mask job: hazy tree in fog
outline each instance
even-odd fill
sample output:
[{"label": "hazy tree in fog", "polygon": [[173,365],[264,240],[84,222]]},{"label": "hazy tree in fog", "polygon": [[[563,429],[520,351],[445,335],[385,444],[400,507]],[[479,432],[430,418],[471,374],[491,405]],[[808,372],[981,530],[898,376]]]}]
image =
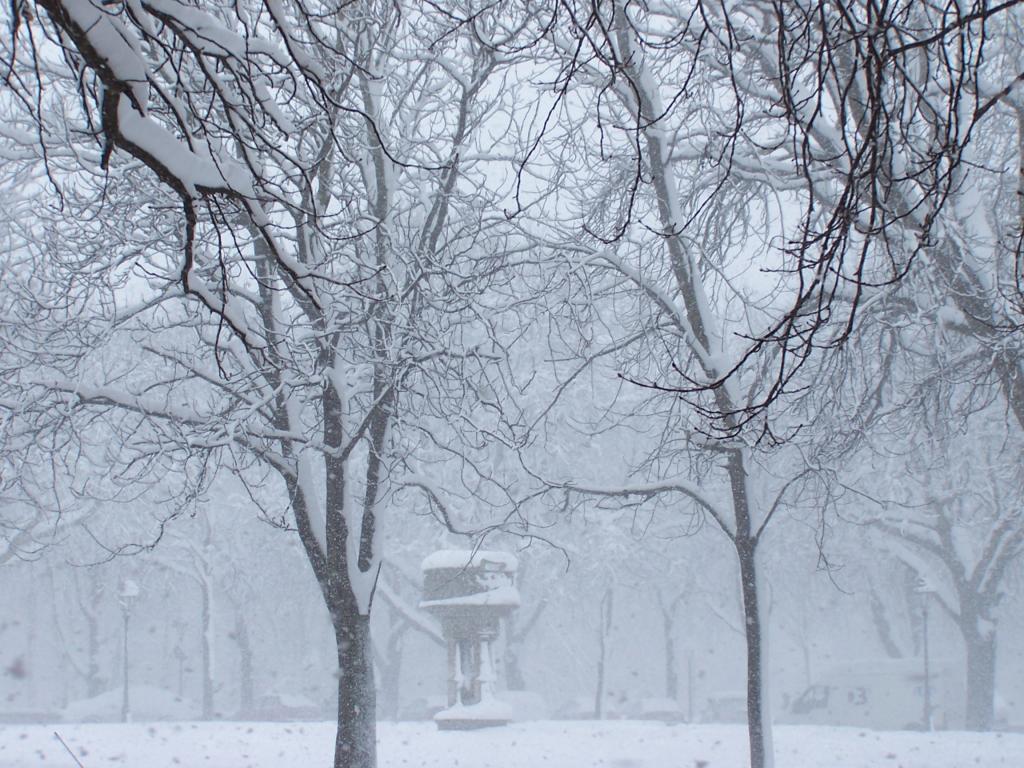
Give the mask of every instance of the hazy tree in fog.
[{"label": "hazy tree in fog", "polygon": [[[888,656],[903,655],[891,606],[895,597],[898,612],[908,616],[915,637],[922,629],[914,605],[934,598],[959,629],[964,641],[967,685],[966,724],[970,729],[988,729],[993,725],[997,607],[1005,591],[1011,565],[1021,555],[1024,544],[1024,519],[1019,512],[1024,491],[1020,471],[1021,427],[1012,404],[1012,379],[1002,376],[997,358],[1019,343],[1010,330],[998,346],[971,332],[939,279],[931,284],[910,278],[906,290],[890,296],[872,308],[857,346],[880,365],[874,369],[875,383],[859,417],[850,422],[867,428],[862,449],[852,452],[842,479],[855,490],[846,500],[856,521],[872,523],[883,550],[892,554],[903,567],[872,563],[885,587],[872,589],[870,611]],[[919,579],[923,596],[905,581],[909,571],[911,583]],[[994,280],[998,261],[993,258],[988,265]],[[902,588],[893,591],[893,578]]]},{"label": "hazy tree in fog", "polygon": [[[75,627],[66,627],[65,621],[70,617],[55,616],[55,626],[61,637],[69,665],[83,679],[85,698],[91,698],[100,694],[106,689],[111,670],[102,669],[102,649],[110,628],[104,613],[105,595],[113,594],[115,586],[108,577],[112,575],[98,567],[73,567],[67,574],[67,592],[85,624],[84,632]],[[54,586],[54,603],[58,602],[59,590]]]},{"label": "hazy tree in fog", "polygon": [[867,503],[859,516],[883,534],[882,546],[917,575],[922,600],[934,600],[955,623],[965,643],[966,727],[976,731],[993,727],[998,606],[1005,595],[1012,565],[1024,555],[1024,515],[1021,511],[1024,487],[1019,458],[1021,450],[1020,434],[1013,422],[1006,428],[997,424],[1003,410],[985,412],[970,419],[967,434],[950,428],[956,421],[944,408],[937,407],[905,455],[894,454],[890,445],[869,465],[889,476],[904,478],[903,482],[887,484],[874,483],[874,503]]},{"label": "hazy tree in fog", "polygon": [[158,550],[158,556],[152,559],[183,590],[194,587],[199,597],[198,621],[187,621],[188,626],[196,627],[200,645],[201,707],[200,714],[203,719],[212,719],[215,715],[215,693],[217,674],[215,666],[218,623],[222,612],[218,608],[218,581],[223,580],[224,566],[233,559],[231,549],[225,541],[215,542],[212,522],[204,515],[197,516],[190,532],[186,533],[180,525],[172,526]]},{"label": "hazy tree in fog", "polygon": [[563,575],[561,571],[562,559],[558,558],[557,570],[548,570],[551,566],[544,554],[550,554],[535,547],[518,552],[517,588],[523,597],[523,605],[504,620],[505,644],[503,661],[506,687],[511,691],[524,691],[528,689],[525,671],[527,656],[527,643],[550,611],[551,603],[551,582]]}]

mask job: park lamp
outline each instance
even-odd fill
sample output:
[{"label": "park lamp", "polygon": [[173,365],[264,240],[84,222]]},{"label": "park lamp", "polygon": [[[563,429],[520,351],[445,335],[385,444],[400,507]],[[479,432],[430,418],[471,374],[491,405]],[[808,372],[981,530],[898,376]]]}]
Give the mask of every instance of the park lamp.
[{"label": "park lamp", "polygon": [[928,613],[929,603],[929,596],[935,594],[936,590],[925,577],[919,575],[914,591],[921,596],[922,602],[923,675],[923,699],[922,726],[928,731],[932,731],[933,727],[931,695],[931,677],[929,651],[929,617]]},{"label": "park lamp", "polygon": [[123,666],[121,722],[131,722],[131,714],[129,672],[129,618],[132,605],[139,596],[141,591],[137,582],[126,577],[122,582],[118,598],[122,610],[123,622],[123,655],[122,660]]},{"label": "park lamp", "polygon": [[925,577],[919,575],[914,588],[914,592],[922,595],[926,597],[931,594],[935,593],[936,591],[929,580]]},{"label": "park lamp", "polygon": [[140,595],[141,590],[137,582],[132,579],[127,578],[122,581],[121,588],[118,595],[119,602],[123,610],[128,613],[135,601]]}]

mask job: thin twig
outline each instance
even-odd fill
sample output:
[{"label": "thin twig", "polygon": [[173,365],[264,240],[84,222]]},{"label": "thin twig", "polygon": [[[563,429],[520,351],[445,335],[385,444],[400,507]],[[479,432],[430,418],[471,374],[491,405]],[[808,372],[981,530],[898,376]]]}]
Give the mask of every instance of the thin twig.
[{"label": "thin twig", "polygon": [[54,735],[60,742],[64,747],[68,753],[79,767],[80,768],[86,768],[83,764],[73,752],[57,731],[54,731]]}]

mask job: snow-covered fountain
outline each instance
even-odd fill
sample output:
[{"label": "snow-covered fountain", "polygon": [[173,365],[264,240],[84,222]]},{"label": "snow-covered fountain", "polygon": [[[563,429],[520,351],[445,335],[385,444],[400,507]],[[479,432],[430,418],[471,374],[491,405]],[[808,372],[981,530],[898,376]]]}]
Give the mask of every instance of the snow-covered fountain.
[{"label": "snow-covered fountain", "polygon": [[440,622],[447,644],[448,684],[447,708],[435,715],[439,729],[468,729],[507,724],[511,718],[511,710],[495,696],[496,670],[494,659],[494,645],[500,631],[500,620],[520,605],[520,599],[514,580],[519,561],[511,554],[498,551],[441,550],[430,555],[423,561],[424,595],[420,607],[434,615]]}]

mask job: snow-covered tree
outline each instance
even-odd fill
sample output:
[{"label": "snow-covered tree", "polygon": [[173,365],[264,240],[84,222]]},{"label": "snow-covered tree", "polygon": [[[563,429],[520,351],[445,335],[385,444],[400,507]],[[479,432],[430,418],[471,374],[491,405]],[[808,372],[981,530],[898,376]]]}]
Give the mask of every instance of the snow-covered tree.
[{"label": "snow-covered tree", "polygon": [[[1018,74],[985,57],[994,29],[1014,14],[1010,5],[936,8],[908,2],[704,3],[566,3],[537,9],[560,74],[553,83],[550,112],[537,141],[552,139],[547,161],[569,203],[534,223],[565,260],[569,283],[597,300],[577,351],[583,369],[613,359],[625,381],[651,392],[645,416],[662,415],[660,439],[628,484],[568,480],[560,485],[568,492],[674,507],[691,503],[729,537],[738,556],[745,616],[751,766],[772,764],[767,698],[763,689],[765,620],[758,550],[771,517],[834,468],[821,465],[799,438],[809,423],[823,429],[832,381],[842,378],[833,354],[849,341],[859,315],[884,286],[894,287],[948,235],[944,218],[950,195],[965,179],[964,151]],[[844,427],[829,457],[839,457],[862,425]],[[622,401],[611,419],[622,425],[631,407]],[[821,398],[801,397],[812,388]]]},{"label": "snow-covered tree", "polygon": [[380,568],[379,519],[405,475],[452,477],[482,499],[500,492],[472,461],[482,436],[510,439],[504,415],[512,400],[503,389],[502,271],[518,247],[503,234],[489,130],[514,97],[508,56],[498,53],[517,25],[491,10],[464,27],[414,6],[375,2],[188,4],[176,0],[118,4],[49,0],[17,8],[11,80],[23,116],[36,123],[33,137],[17,136],[17,146],[44,163],[68,213],[49,216],[48,237],[29,244],[38,276],[66,287],[68,324],[23,326],[25,340],[50,336],[31,369],[9,383],[9,407],[38,435],[65,435],[59,450],[74,451],[89,420],[103,421],[119,438],[108,458],[129,483],[175,468],[199,490],[216,470],[229,467],[246,479],[256,504],[284,497],[333,623],[339,657],[337,767],[375,765],[374,689],[368,619]]}]

